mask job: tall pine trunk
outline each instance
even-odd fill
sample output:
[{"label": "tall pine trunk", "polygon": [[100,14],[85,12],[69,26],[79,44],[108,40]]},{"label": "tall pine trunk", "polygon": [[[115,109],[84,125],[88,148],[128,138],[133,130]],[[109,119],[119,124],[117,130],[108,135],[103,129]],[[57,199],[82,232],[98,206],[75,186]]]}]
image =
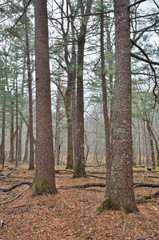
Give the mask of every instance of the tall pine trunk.
[{"label": "tall pine trunk", "polygon": [[32,186],[36,194],[49,193],[55,194],[57,191],[55,183],[54,156],[53,149],[52,117],[51,108],[50,80],[49,57],[48,34],[48,28],[47,5],[47,0],[34,0],[35,18],[35,55],[36,77],[36,175],[35,180]]},{"label": "tall pine trunk", "polygon": [[137,211],[134,194],[133,185],[133,173],[132,168],[133,162],[132,139],[132,131],[131,126],[132,122],[131,97],[131,77],[130,50],[131,46],[130,41],[130,30],[129,7],[128,9],[129,1],[127,0],[114,0],[115,22],[115,95],[114,99],[113,120],[113,151],[111,171],[111,180],[109,193],[107,195],[109,202],[109,207],[114,209],[118,209],[122,208],[126,213],[133,212]]},{"label": "tall pine trunk", "polygon": [[[102,13],[101,15],[101,27],[100,25],[101,31],[100,35],[101,61],[101,69],[102,75],[101,73],[102,82],[102,86],[103,104],[103,110],[104,122],[105,138],[105,142],[106,160],[106,195],[110,188],[111,164],[111,160],[110,143],[110,128],[108,112],[107,93],[107,87],[105,73],[105,65],[104,46],[104,17]],[[101,0],[101,10],[103,7],[103,0]]]}]

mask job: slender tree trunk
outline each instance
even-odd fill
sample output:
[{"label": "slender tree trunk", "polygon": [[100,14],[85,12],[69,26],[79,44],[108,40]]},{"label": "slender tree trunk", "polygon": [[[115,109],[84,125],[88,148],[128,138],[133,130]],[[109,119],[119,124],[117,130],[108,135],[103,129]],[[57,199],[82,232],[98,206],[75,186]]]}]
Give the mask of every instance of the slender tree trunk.
[{"label": "slender tree trunk", "polygon": [[110,19],[107,19],[106,24],[106,31],[107,37],[106,35],[107,40],[106,45],[107,43],[107,50],[108,60],[107,58],[108,64],[108,74],[109,78],[110,92],[110,114],[109,121],[110,143],[110,151],[112,155],[113,143],[113,139],[112,141],[113,135],[113,119],[112,121],[113,115],[113,111],[114,95],[113,78],[114,65],[113,60],[114,56],[113,58],[111,38]]},{"label": "slender tree trunk", "polygon": [[68,82],[67,89],[65,95],[65,107],[66,111],[67,125],[67,133],[68,137],[67,148],[67,164],[66,169],[73,169],[73,140],[72,123],[72,112],[71,95],[71,86],[72,86],[71,84],[72,78],[71,74],[68,74]]},{"label": "slender tree trunk", "polygon": [[2,130],[1,145],[0,154],[0,158],[2,165],[2,169],[4,168],[5,158],[5,126],[6,110],[6,100],[5,85],[4,88],[3,98],[2,113]]},{"label": "slender tree trunk", "polygon": [[28,81],[29,100],[29,137],[30,141],[29,142],[30,146],[29,166],[29,170],[35,169],[34,168],[34,150],[33,133],[33,116],[32,103],[32,80],[31,71],[30,54],[29,42],[28,29],[28,23],[26,18],[25,28],[26,46],[27,63]]},{"label": "slender tree trunk", "polygon": [[76,132],[77,126],[77,103],[76,86],[76,54],[75,39],[74,26],[71,25],[72,29],[72,39],[73,37],[72,44],[72,59],[71,64],[73,67],[72,73],[71,88],[71,92],[72,100],[71,98],[72,106],[72,122],[73,140],[73,157],[74,155],[73,162],[73,167],[75,167],[75,161],[77,154],[77,134],[76,136],[77,130]]},{"label": "slender tree trunk", "polygon": [[59,89],[57,91],[57,95],[56,110],[56,131],[55,144],[55,148],[56,164],[59,165],[60,163],[60,158],[59,160],[60,156],[60,119],[61,115],[60,113],[60,109],[61,95]]},{"label": "slender tree trunk", "polygon": [[151,159],[152,167],[156,168],[154,167],[156,166],[155,159],[154,147],[153,140],[153,134],[150,124],[150,120],[148,119],[146,119],[148,133],[149,133],[150,148],[151,150]]},{"label": "slender tree trunk", "polygon": [[36,194],[49,193],[55,194],[57,191],[55,183],[54,156],[53,149],[52,117],[51,108],[50,82],[49,56],[48,35],[48,28],[47,5],[47,0],[34,0],[35,16],[35,55],[36,77],[36,175],[35,180],[32,186]]},{"label": "slender tree trunk", "polygon": [[138,122],[138,151],[139,155],[138,153],[139,159],[139,164],[141,167],[141,140],[140,131],[139,120]]},{"label": "slender tree trunk", "polygon": [[18,135],[19,133],[18,138],[18,162],[22,160],[22,120],[19,127],[19,132]]},{"label": "slender tree trunk", "polygon": [[132,123],[131,96],[131,76],[130,51],[131,47],[130,40],[130,30],[129,7],[128,9],[129,1],[127,0],[114,0],[115,20],[115,96],[114,100],[113,121],[113,154],[112,158],[111,179],[110,189],[107,195],[109,202],[109,208],[118,209],[122,208],[126,213],[138,211],[136,206],[133,187],[133,173],[132,168],[133,162],[132,139],[132,131],[131,127]]},{"label": "slender tree trunk", "polygon": [[145,145],[144,143],[145,147],[146,159],[146,163],[148,167],[149,163],[149,159],[148,150],[148,146],[147,143],[148,145],[147,140],[146,131],[145,127],[146,129],[145,124],[145,120],[144,122],[144,141]]},{"label": "slender tree trunk", "polygon": [[[100,38],[101,62],[101,67],[102,75],[101,73],[102,82],[102,86],[103,104],[103,110],[104,122],[105,140],[106,161],[106,191],[105,193],[106,195],[110,188],[111,164],[111,160],[110,143],[110,128],[108,112],[107,93],[107,87],[105,75],[105,65],[104,46],[104,17],[102,13],[101,15],[101,29]],[[101,9],[103,9],[103,0],[101,0]]]},{"label": "slender tree trunk", "polygon": [[29,135],[29,129],[28,127],[27,131],[25,145],[25,149],[24,153],[23,162],[27,162],[28,160],[28,149]]},{"label": "slender tree trunk", "polygon": [[[75,160],[74,173],[73,177],[77,178],[82,177],[86,177],[85,166],[84,144],[84,99],[83,82],[83,78],[84,58],[84,52],[86,33],[87,29],[88,17],[83,18],[82,16],[80,31],[78,38],[78,58],[77,77],[77,136],[76,134],[77,140],[77,144],[78,146],[76,150],[77,152],[76,158]],[[86,12],[85,13],[88,14],[90,13],[92,4],[92,0],[91,0],[87,2]],[[84,6],[81,0],[80,2],[81,14],[85,14],[84,13]]]},{"label": "slender tree trunk", "polygon": [[[10,156],[9,158],[11,162],[14,162],[14,101],[12,100],[11,99],[10,112],[11,119],[10,124],[10,152],[9,156]],[[11,97],[12,99],[12,96]]]},{"label": "slender tree trunk", "polygon": [[18,164],[18,137],[19,135],[18,136],[19,130],[19,126],[18,125],[19,121],[18,116],[18,91],[17,76],[17,68],[16,71],[16,145],[15,160],[15,165],[17,168]]}]

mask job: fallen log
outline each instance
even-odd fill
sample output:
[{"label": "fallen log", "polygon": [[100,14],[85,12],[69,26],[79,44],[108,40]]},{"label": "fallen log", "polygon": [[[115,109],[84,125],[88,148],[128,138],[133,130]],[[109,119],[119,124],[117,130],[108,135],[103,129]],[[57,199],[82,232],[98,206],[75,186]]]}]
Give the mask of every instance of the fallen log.
[{"label": "fallen log", "polygon": [[134,187],[150,187],[154,188],[155,187],[159,187],[159,182],[134,182],[133,186],[134,184]]},{"label": "fallen log", "polygon": [[27,185],[31,185],[31,182],[27,181],[22,181],[24,182],[19,182],[12,186],[8,188],[0,188],[0,191],[5,192],[11,191],[11,190],[15,189],[15,188],[25,184]]},{"label": "fallen log", "polygon": [[[58,189],[72,189],[77,188],[77,189],[81,188],[98,187],[105,187],[105,183],[88,183],[81,185],[65,186],[59,186]],[[153,187],[151,188],[159,187],[159,182],[134,182],[134,187]],[[11,191],[11,190],[15,189],[15,188],[25,184],[27,185],[31,185],[31,182],[27,181],[22,181],[24,182],[19,182],[12,186],[8,188],[0,188],[0,191],[5,192]]]},{"label": "fallen log", "polygon": [[58,189],[71,189],[78,188],[76,189],[82,188],[97,187],[105,187],[105,183],[85,183],[87,184],[80,185],[66,186],[59,186]]}]

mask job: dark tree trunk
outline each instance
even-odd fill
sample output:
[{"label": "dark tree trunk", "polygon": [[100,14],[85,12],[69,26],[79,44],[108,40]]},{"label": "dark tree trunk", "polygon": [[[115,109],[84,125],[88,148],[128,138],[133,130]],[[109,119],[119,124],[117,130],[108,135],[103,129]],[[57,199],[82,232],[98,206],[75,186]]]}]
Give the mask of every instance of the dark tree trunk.
[{"label": "dark tree trunk", "polygon": [[29,134],[29,129],[28,127],[27,131],[25,145],[25,150],[23,160],[23,162],[27,162],[28,160],[28,148]]},{"label": "dark tree trunk", "polygon": [[[88,17],[83,18],[83,16],[81,22],[80,32],[78,36],[78,56],[77,65],[78,63],[77,70],[77,136],[76,134],[77,140],[77,144],[78,146],[76,150],[77,152],[74,169],[74,175],[72,175],[76,178],[82,177],[86,177],[85,166],[84,144],[84,103],[83,78],[84,58],[84,52],[86,33],[87,29]],[[92,4],[92,1],[88,1],[87,4],[86,11],[85,13],[88,14],[90,13]],[[84,6],[81,0],[80,3],[81,14],[85,14],[84,13]]]},{"label": "dark tree trunk", "polygon": [[[108,112],[107,95],[107,87],[105,73],[105,65],[104,46],[104,17],[102,13],[101,15],[101,31],[100,36],[101,60],[101,67],[102,75],[101,73],[102,82],[102,86],[103,104],[103,110],[104,122],[105,140],[106,161],[106,179],[107,177],[106,184],[106,195],[110,188],[111,164],[111,160],[110,143],[110,128]],[[101,9],[103,9],[103,0],[101,0]]]},{"label": "dark tree trunk", "polygon": [[57,191],[55,183],[54,156],[53,149],[52,117],[51,108],[50,83],[49,55],[48,36],[48,28],[47,5],[47,0],[34,0],[35,14],[35,55],[36,77],[36,175],[34,183],[32,186],[36,194],[49,193],[55,194]]},{"label": "dark tree trunk", "polygon": [[140,135],[140,129],[139,120],[138,123],[138,148],[139,162],[139,166],[141,166],[141,135],[140,137],[141,133]]},{"label": "dark tree trunk", "polygon": [[149,163],[149,159],[148,150],[148,146],[147,143],[148,145],[147,140],[146,132],[145,125],[145,120],[144,122],[144,143],[145,147],[146,159],[146,164],[148,167]]},{"label": "dark tree trunk", "polygon": [[57,92],[57,96],[56,109],[56,131],[55,144],[55,148],[56,164],[59,165],[60,163],[60,145],[61,147],[60,140],[60,120],[61,116],[60,111],[60,103],[62,99],[61,98],[61,94],[58,88]]},{"label": "dark tree trunk", "polygon": [[29,147],[30,152],[29,157],[29,170],[35,169],[34,168],[34,150],[33,133],[33,117],[32,100],[32,80],[31,71],[30,54],[29,42],[28,29],[28,22],[26,17],[25,29],[26,45],[27,67],[28,77],[28,82],[29,100],[29,139],[30,149]]},{"label": "dark tree trunk", "polygon": [[15,159],[15,165],[17,168],[18,164],[18,141],[19,143],[18,139],[19,133],[18,135],[19,131],[19,129],[18,122],[19,124],[18,113],[18,92],[17,77],[17,69],[16,72],[16,144]]},{"label": "dark tree trunk", "polygon": [[66,111],[67,125],[68,142],[67,143],[67,164],[66,169],[73,169],[73,140],[72,123],[72,112],[71,95],[71,89],[72,83],[71,85],[72,78],[71,74],[68,74],[68,82],[67,89],[65,95],[65,107]]},{"label": "dark tree trunk", "polygon": [[147,128],[149,135],[150,146],[151,152],[151,161],[152,167],[156,168],[154,167],[156,166],[155,159],[154,147],[153,140],[153,133],[151,128],[150,121],[149,119],[146,119]]},{"label": "dark tree trunk", "polygon": [[134,194],[133,185],[133,173],[132,168],[133,162],[132,139],[131,118],[132,114],[131,109],[131,77],[130,50],[131,46],[130,41],[130,30],[129,7],[128,9],[129,1],[127,0],[114,0],[115,20],[115,93],[113,115],[113,154],[112,158],[111,179],[111,185],[109,193],[107,195],[111,203],[111,208],[116,209],[122,208],[126,213],[133,212],[137,211]]},{"label": "dark tree trunk", "polygon": [[72,73],[71,88],[71,92],[72,100],[71,98],[72,106],[72,122],[73,140],[73,156],[74,161],[73,164],[73,168],[75,165],[75,161],[77,154],[77,130],[76,132],[77,126],[77,104],[76,87],[76,54],[75,39],[74,26],[71,25],[72,29],[72,39],[73,37],[72,44],[72,59],[71,64],[73,67]]},{"label": "dark tree trunk", "polygon": [[18,162],[22,160],[22,120],[21,123],[19,127],[19,132],[18,135],[19,133],[18,138]]},{"label": "dark tree trunk", "polygon": [[10,111],[11,120],[10,123],[10,149],[9,158],[11,162],[14,162],[14,101],[11,100]]},{"label": "dark tree trunk", "polygon": [[4,88],[3,98],[2,113],[2,132],[1,141],[0,156],[0,160],[2,164],[2,169],[4,168],[5,156],[5,126],[6,110],[6,100],[5,85]]}]

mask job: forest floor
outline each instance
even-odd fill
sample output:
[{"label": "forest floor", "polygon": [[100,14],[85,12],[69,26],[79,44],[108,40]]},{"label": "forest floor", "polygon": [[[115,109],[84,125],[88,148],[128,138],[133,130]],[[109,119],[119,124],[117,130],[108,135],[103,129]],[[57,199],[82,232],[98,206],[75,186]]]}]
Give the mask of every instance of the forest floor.
[{"label": "forest floor", "polygon": [[[72,240],[76,239],[85,240],[126,240],[159,239],[159,196],[145,201],[137,205],[140,212],[136,213],[126,214],[121,211],[106,210],[98,215],[94,214],[97,207],[101,204],[104,199],[104,188],[100,187],[96,187],[81,189],[59,189],[57,195],[52,195],[32,196],[29,185],[22,185],[10,191],[6,192],[0,191],[0,240],[14,240],[18,239],[23,240]],[[16,168],[7,162],[4,171],[0,173],[0,188],[7,188],[21,181],[28,181],[33,182],[35,171],[28,171],[28,164],[21,164]],[[104,179],[94,177],[90,177],[79,179],[72,179],[72,174],[63,172],[56,173],[56,183],[57,187],[62,186],[69,186],[88,183],[105,183]],[[139,182],[143,181],[148,182],[159,182],[159,173],[147,172],[146,168],[136,168],[133,170],[145,170],[146,174],[134,172],[134,181]],[[141,187],[135,189],[135,197],[148,195],[159,188]],[[86,171],[96,171],[95,176],[106,177],[101,173],[105,168],[100,167],[96,168],[87,168]],[[55,169],[64,169],[65,167],[59,167]]]}]

